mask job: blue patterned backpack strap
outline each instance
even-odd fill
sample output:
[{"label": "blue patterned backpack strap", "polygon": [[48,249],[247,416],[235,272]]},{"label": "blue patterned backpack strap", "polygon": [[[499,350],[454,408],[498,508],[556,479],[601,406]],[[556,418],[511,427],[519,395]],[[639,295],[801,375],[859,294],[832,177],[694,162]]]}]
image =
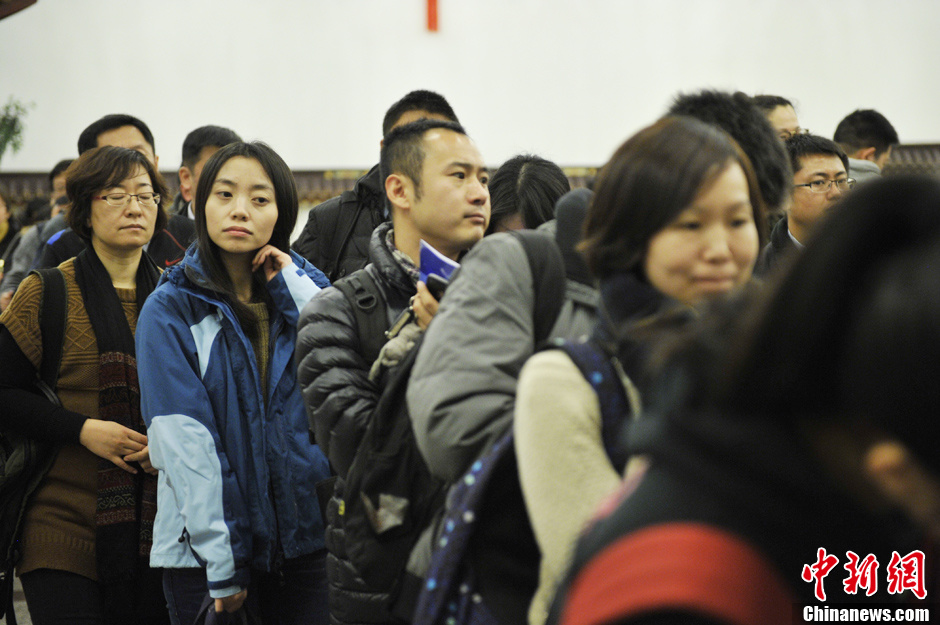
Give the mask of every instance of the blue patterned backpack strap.
[{"label": "blue patterned backpack strap", "polygon": [[500,460],[508,453],[514,453],[512,429],[510,430],[474,463],[466,474],[451,489],[448,495],[447,512],[442,523],[440,534],[437,539],[423,590],[419,598],[412,625],[445,625],[496,622],[488,619],[481,598],[474,592],[475,586],[471,578],[466,556],[480,508],[489,483]]},{"label": "blue patterned backpack strap", "polygon": [[591,339],[573,341],[557,339],[550,342],[546,347],[560,349],[566,353],[589,383],[598,397],[601,410],[602,441],[613,466],[621,473],[625,468],[628,458],[622,439],[623,428],[627,420],[638,415],[640,408],[639,394],[636,388],[626,375],[615,356],[608,353],[601,346]]}]

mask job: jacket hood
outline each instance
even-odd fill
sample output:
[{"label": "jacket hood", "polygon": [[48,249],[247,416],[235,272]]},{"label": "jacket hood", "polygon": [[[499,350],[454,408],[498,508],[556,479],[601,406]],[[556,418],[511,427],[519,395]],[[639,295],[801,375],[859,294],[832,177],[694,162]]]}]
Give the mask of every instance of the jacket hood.
[{"label": "jacket hood", "polygon": [[378,164],[371,168],[368,172],[358,179],[354,187],[355,193],[361,198],[365,194],[380,196],[385,197],[384,188],[380,171],[380,165]]}]

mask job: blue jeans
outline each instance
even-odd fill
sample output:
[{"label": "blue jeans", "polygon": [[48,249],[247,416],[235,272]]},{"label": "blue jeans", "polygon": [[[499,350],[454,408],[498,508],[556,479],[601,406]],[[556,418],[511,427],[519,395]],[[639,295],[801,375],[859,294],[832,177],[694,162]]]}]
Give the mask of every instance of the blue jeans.
[{"label": "blue jeans", "polygon": [[[325,565],[326,549],[284,561],[280,571],[270,573],[252,570],[246,605],[266,625],[327,625],[329,621],[327,594],[327,581]],[[164,569],[163,586],[172,625],[192,625],[208,591],[204,568]]]}]

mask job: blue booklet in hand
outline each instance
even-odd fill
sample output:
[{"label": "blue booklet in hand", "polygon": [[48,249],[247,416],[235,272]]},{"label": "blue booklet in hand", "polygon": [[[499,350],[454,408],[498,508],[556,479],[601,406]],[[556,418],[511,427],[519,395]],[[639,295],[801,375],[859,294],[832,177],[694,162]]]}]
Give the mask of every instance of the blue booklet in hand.
[{"label": "blue booklet in hand", "polygon": [[456,268],[460,265],[442,254],[423,240],[420,240],[420,259],[419,276],[421,281],[427,283],[429,274],[437,275],[445,281],[448,281]]}]

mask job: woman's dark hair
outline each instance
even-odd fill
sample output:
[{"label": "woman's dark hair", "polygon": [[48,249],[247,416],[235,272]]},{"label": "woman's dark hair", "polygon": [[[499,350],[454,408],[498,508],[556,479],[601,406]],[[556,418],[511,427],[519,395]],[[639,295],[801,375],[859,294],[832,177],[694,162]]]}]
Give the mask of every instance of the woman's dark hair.
[{"label": "woman's dark hair", "polygon": [[66,171],[66,193],[71,204],[67,219],[69,227],[84,239],[91,239],[90,219],[94,197],[103,191],[116,186],[127,179],[136,176],[140,169],[144,169],[150,178],[154,193],[161,195],[161,203],[157,208],[156,222],[154,233],[161,231],[166,226],[167,216],[161,204],[168,198],[169,192],[161,176],[146,157],[136,151],[119,147],[106,146],[88,150],[73,162]]},{"label": "woman's dark hair", "polygon": [[[290,237],[296,223],[298,208],[298,197],[295,180],[289,167],[271,147],[261,142],[236,142],[221,148],[207,161],[200,176],[194,200],[196,242],[208,279],[215,289],[223,294],[233,308],[243,327],[248,333],[252,332],[254,316],[247,307],[239,301],[232,282],[223,262],[219,247],[209,236],[205,211],[206,203],[219,172],[227,161],[235,157],[244,157],[258,162],[272,183],[278,215],[269,244],[286,253],[290,253]],[[253,294],[267,296],[263,272],[254,272]]]},{"label": "woman's dark hair", "polygon": [[524,228],[533,229],[554,217],[555,204],[559,198],[570,190],[570,183],[567,177],[557,164],[535,155],[523,154],[513,157],[502,164],[489,181],[489,189],[491,201],[491,218],[486,234],[492,234],[501,222],[517,214],[521,214]]},{"label": "woman's dark hair", "polygon": [[690,118],[666,117],[637,133],[621,146],[599,173],[594,189],[595,195],[588,210],[581,249],[592,272],[599,280],[618,273],[633,272],[642,277],[642,264],[650,239],[690,206],[697,194],[724,171],[730,163],[739,163],[746,176],[751,204],[761,247],[766,239],[765,206],[750,161],[734,140],[719,128]]},{"label": "woman's dark hair", "polygon": [[758,308],[748,328],[733,341],[725,376],[716,393],[718,410],[745,415],[761,414],[781,421],[844,422],[859,426],[866,423],[900,439],[933,471],[940,475],[940,456],[935,449],[940,437],[940,382],[940,288],[936,279],[940,268],[940,181],[925,177],[897,176],[876,181],[847,196],[827,216],[812,244],[807,247]]}]

